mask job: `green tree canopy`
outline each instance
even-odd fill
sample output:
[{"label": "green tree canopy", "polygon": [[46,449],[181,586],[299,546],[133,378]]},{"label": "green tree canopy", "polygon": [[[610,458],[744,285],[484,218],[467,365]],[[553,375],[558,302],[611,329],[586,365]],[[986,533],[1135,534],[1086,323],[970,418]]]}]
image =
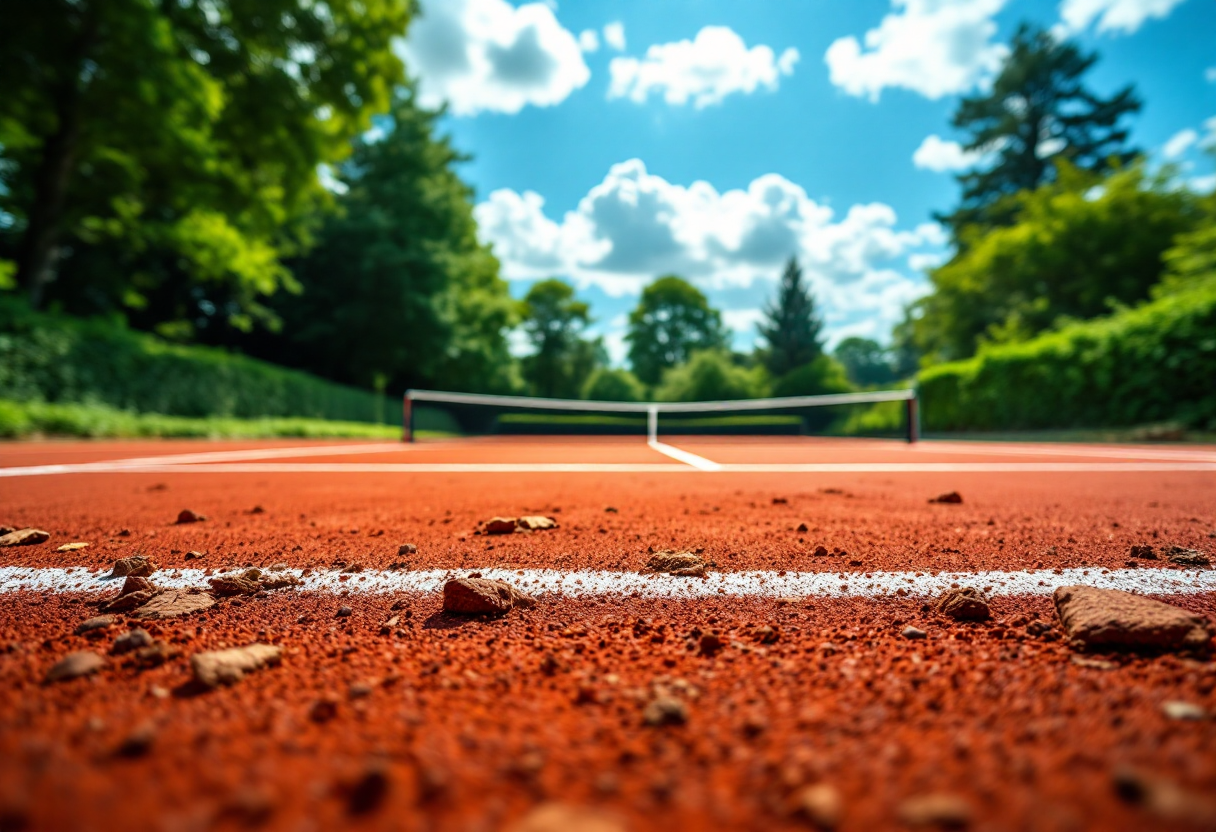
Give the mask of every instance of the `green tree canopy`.
[{"label": "green tree canopy", "polygon": [[518,390],[517,368],[507,349],[506,330],[515,323],[516,309],[489,248],[478,241],[471,203],[472,193],[452,169],[463,158],[445,139],[433,136],[439,113],[419,108],[411,84],[398,90],[389,116],[380,123],[383,138],[360,138],[339,173],[346,190],[338,199],[339,210],[318,230],[316,247],[291,263],[303,291],[274,298],[274,309],[284,319],[283,335],[254,334],[245,347],[271,360],[306,368],[332,379],[362,386],[437,387],[442,389],[509,392]]},{"label": "green tree canopy", "polygon": [[523,374],[534,395],[547,397],[576,398],[593,370],[607,360],[600,342],[584,339],[584,332],[591,319],[588,303],[574,299],[574,290],[567,282],[557,279],[539,281],[529,289],[522,303],[523,329],[533,349],[532,354],[524,358],[522,364]]},{"label": "green tree canopy", "polygon": [[820,355],[813,360],[794,369],[772,382],[772,394],[779,397],[820,395],[847,392],[852,389],[844,369],[841,364],[828,355]]},{"label": "green tree canopy", "polygon": [[649,385],[658,384],[665,370],[686,363],[695,351],[726,348],[729,334],[723,325],[720,312],[710,306],[704,294],[694,286],[678,276],[669,275],[657,279],[644,288],[638,306],[631,312],[626,340],[629,344],[629,359],[634,372],[639,379]]},{"label": "green tree canopy", "polygon": [[623,402],[639,402],[645,398],[645,388],[633,374],[627,370],[618,368],[599,367],[587,379],[582,392],[582,398],[589,400]]},{"label": "green tree canopy", "polygon": [[368,127],[368,116],[387,107],[392,87],[403,80],[403,69],[391,46],[405,31],[413,4],[408,0],[248,0],[177,0],[163,3],[152,0],[47,0],[7,4],[0,38],[0,209],[12,216],[12,226],[0,234],[0,257],[16,262],[14,280],[36,305],[47,298],[84,311],[155,306],[164,318],[218,315],[246,328],[261,310],[257,300],[292,282],[280,259],[304,247],[315,210],[328,200],[318,181],[317,165],[342,158],[352,137]]},{"label": "green tree canopy", "polygon": [[1019,217],[1013,225],[993,230],[929,275],[935,290],[916,304],[920,315],[912,324],[916,343],[931,362],[971,356],[981,341],[1016,341],[1055,326],[1061,318],[1090,318],[1108,313],[1114,303],[1133,303],[1148,297],[1150,287],[1162,277],[1163,255],[1178,234],[1194,228],[1198,215],[1195,194],[1174,187],[1165,173],[1149,177],[1139,165],[1115,173],[1104,179],[1061,162],[1059,181],[1016,196]]},{"label": "green tree canopy", "polygon": [[748,368],[736,365],[725,350],[715,349],[695,352],[688,362],[668,369],[664,372],[661,383],[655,391],[655,400],[673,402],[748,399],[761,397],[767,392],[763,368],[757,367]]},{"label": "green tree canopy", "polygon": [[804,280],[802,271],[795,257],[791,257],[784,269],[776,298],[764,308],[764,319],[759,325],[760,334],[768,344],[762,355],[766,365],[773,376],[781,376],[795,368],[811,362],[822,353],[821,333],[822,323],[817,314],[810,287]]},{"label": "green tree canopy", "polygon": [[1128,130],[1121,125],[1124,117],[1139,111],[1141,104],[1131,84],[1105,99],[1084,86],[1084,76],[1097,60],[1096,54],[1083,52],[1073,41],[1059,40],[1051,33],[1023,23],[1013,37],[1009,53],[990,90],[962,98],[953,114],[952,126],[968,135],[963,147],[992,157],[958,177],[963,192],[960,206],[950,215],[938,218],[953,230],[956,241],[968,246],[966,227],[976,225],[980,234],[984,228],[1009,222],[1019,206],[1008,198],[1054,180],[1058,161],[1066,160],[1075,167],[1099,173],[1108,170],[1111,164],[1128,164],[1137,152],[1127,146]]},{"label": "green tree canopy", "polygon": [[896,379],[890,351],[874,340],[855,336],[841,340],[833,352],[836,360],[842,365],[850,381],[854,384],[865,387],[889,384]]}]

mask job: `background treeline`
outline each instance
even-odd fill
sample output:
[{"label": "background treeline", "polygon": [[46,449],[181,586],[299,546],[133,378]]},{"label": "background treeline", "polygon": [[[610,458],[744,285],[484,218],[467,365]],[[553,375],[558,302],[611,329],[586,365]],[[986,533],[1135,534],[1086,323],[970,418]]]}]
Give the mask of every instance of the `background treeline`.
[{"label": "background treeline", "polygon": [[[521,301],[512,300],[493,253],[478,237],[471,191],[456,172],[463,157],[437,129],[443,113],[422,108],[391,40],[406,30],[413,7],[409,0],[202,2],[48,0],[15,5],[0,32],[0,281],[5,372],[0,372],[0,398],[95,403],[131,410],[180,415],[308,415],[372,421],[400,419],[397,393],[408,387],[617,400],[694,400],[825,393],[921,382],[928,428],[983,429],[1111,424],[1170,419],[1212,428],[1210,307],[1216,260],[1216,205],[1179,184],[1176,170],[1152,168],[1128,140],[1127,122],[1142,106],[1131,86],[1100,97],[1083,82],[1097,57],[1030,26],[1018,30],[992,89],[961,99],[951,123],[982,161],[959,177],[960,203],[938,219],[951,231],[951,257],[930,273],[931,291],[911,306],[888,344],[848,337],[828,353],[810,284],[792,257],[765,307],[756,349],[733,351],[721,314],[694,285],[674,274],[655,277],[628,318],[627,367],[612,367],[602,341],[588,335],[594,313],[561,276],[535,283]],[[528,345],[520,358],[507,349],[513,332]]]}]

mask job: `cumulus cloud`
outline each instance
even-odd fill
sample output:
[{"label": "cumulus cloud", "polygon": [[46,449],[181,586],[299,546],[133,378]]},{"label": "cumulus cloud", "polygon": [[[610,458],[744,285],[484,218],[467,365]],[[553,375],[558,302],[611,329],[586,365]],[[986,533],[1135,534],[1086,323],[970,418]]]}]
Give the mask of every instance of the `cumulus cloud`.
[{"label": "cumulus cloud", "polygon": [[533,192],[496,191],[474,209],[484,239],[493,245],[508,279],[528,280],[560,274],[583,287],[593,286],[615,297],[632,296],[657,275],[672,272],[692,280],[726,309],[730,325],[742,333],[754,329],[754,312],[768,299],[785,260],[798,255],[814,287],[829,327],[863,324],[884,335],[899,318],[904,305],[925,291],[924,278],[907,271],[908,257],[917,253],[939,255],[946,245],[945,233],[936,223],[900,230],[895,212],[882,202],[852,206],[841,216],[808,196],[803,188],[775,173],[760,176],[743,189],[719,191],[704,180],[681,186],[649,172],[641,160],[633,159],[612,166],[607,175],[561,218],[547,216],[543,199]]},{"label": "cumulus cloud", "polygon": [[562,101],[588,81],[590,74],[577,38],[559,23],[550,8],[542,3],[528,3],[517,8],[504,0],[423,0],[421,15],[412,25],[402,48],[409,70],[419,77],[422,103],[432,107],[446,100],[455,115],[470,115],[483,111],[515,113],[527,106],[550,106]]},{"label": "cumulus cloud", "polygon": [[593,29],[586,29],[579,34],[578,41],[580,49],[586,53],[593,53],[598,51],[600,45],[598,33]]},{"label": "cumulus cloud", "polygon": [[761,87],[770,90],[777,89],[780,77],[791,75],[799,57],[797,49],[787,48],[778,57],[768,45],[758,45],[749,49],[740,36],[728,27],[708,26],[701,29],[692,41],[684,40],[650,46],[643,58],[619,57],[610,62],[611,85],[608,98],[626,98],[642,104],[653,93],[660,94],[669,105],[684,105],[691,101],[697,109],[716,104],[732,93],[751,94]]},{"label": "cumulus cloud", "polygon": [[825,55],[832,83],[853,96],[867,96],[875,102],[886,87],[904,88],[934,99],[972,89],[996,72],[1008,49],[992,40],[997,30],[993,17],[1007,0],[891,0],[894,10],[883,18],[879,26],[866,32],[863,44],[850,35],[833,41]]},{"label": "cumulus cloud", "polygon": [[917,168],[939,172],[963,170],[971,167],[983,158],[983,153],[965,150],[958,142],[943,139],[935,134],[931,134],[924,139],[912,156],[914,164]]},{"label": "cumulus cloud", "polygon": [[603,28],[603,32],[604,42],[611,48],[617,51],[623,51],[626,47],[626,41],[624,27],[622,23],[618,21],[606,24]]},{"label": "cumulus cloud", "polygon": [[1166,159],[1173,160],[1180,157],[1199,140],[1199,135],[1196,130],[1188,128],[1178,132],[1163,145],[1162,152]]},{"label": "cumulus cloud", "polygon": [[1095,24],[1098,32],[1133,33],[1148,19],[1164,19],[1184,0],[1063,0],[1060,6],[1060,17],[1065,30],[1072,33],[1080,32]]}]

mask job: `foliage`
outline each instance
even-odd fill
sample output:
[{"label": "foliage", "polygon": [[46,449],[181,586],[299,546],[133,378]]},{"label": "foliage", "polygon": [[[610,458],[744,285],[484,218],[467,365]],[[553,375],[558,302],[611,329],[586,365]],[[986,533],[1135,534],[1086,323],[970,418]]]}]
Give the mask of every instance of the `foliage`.
[{"label": "foliage", "polygon": [[302,368],[340,382],[376,388],[439,387],[446,389],[511,392],[517,388],[514,362],[507,350],[505,331],[515,320],[515,307],[489,248],[478,241],[471,205],[472,191],[452,170],[464,158],[445,140],[433,136],[440,113],[419,108],[412,84],[397,91],[391,112],[377,122],[383,137],[358,139],[351,157],[338,173],[345,192],[337,199],[340,212],[327,219],[317,234],[317,246],[291,264],[303,291],[297,295],[281,295],[271,304],[284,323],[282,334],[258,333],[238,341],[247,351],[273,361]]},{"label": "foliage", "polygon": [[639,402],[645,399],[645,388],[634,374],[624,369],[600,367],[591,373],[582,389],[582,398],[597,401],[630,402]]},{"label": "foliage", "polygon": [[729,354],[722,350],[705,350],[694,353],[688,362],[666,370],[654,396],[657,401],[677,402],[700,401],[714,401],[756,398],[766,395],[767,385],[763,369],[759,367],[747,368],[736,365]]},{"label": "foliage", "polygon": [[93,404],[56,404],[0,400],[0,438],[15,439],[39,436],[63,436],[95,438],[177,437],[182,438],[271,438],[278,437],[395,439],[400,438],[401,428],[386,425],[299,418],[238,419],[227,417],[209,417],[199,418],[136,413]]},{"label": "foliage", "polygon": [[1106,317],[1073,324],[1022,343],[985,346],[970,360],[934,366],[923,371],[919,378],[924,424],[929,430],[980,430],[1133,425],[1173,420],[1208,429],[1216,428],[1216,323],[1216,279]]},{"label": "foliage", "polygon": [[1195,230],[1179,235],[1174,241],[1174,245],[1162,254],[1166,267],[1166,273],[1160,284],[1152,289],[1155,297],[1216,281],[1216,190],[1200,199],[1202,216]]},{"label": "foliage", "polygon": [[849,436],[906,436],[906,403],[902,401],[885,401],[859,407],[850,407],[842,423],[838,429],[839,433]]},{"label": "foliage", "polygon": [[16,281],[37,307],[45,298],[78,313],[125,309],[150,324],[171,321],[182,334],[217,320],[247,330],[256,319],[272,319],[258,299],[292,283],[280,260],[307,245],[313,215],[329,201],[317,177],[317,165],[344,157],[350,139],[368,127],[368,117],[388,106],[390,89],[403,79],[403,67],[392,46],[405,30],[414,4],[408,0],[200,0],[103,2],[99,0],[49,0],[9,4],[0,36],[0,206],[15,221],[0,238],[0,256],[17,262]]},{"label": "foliage", "polygon": [[992,230],[929,275],[935,291],[918,302],[920,317],[912,323],[914,342],[931,361],[952,360],[972,355],[982,342],[1023,340],[1056,325],[1063,318],[1090,318],[1107,313],[1113,303],[1133,303],[1146,298],[1163,271],[1163,255],[1177,235],[1194,227],[1198,213],[1194,194],[1171,186],[1166,172],[1150,177],[1137,165],[1103,179],[1061,163],[1059,181],[1018,195],[1019,217],[1013,225]]},{"label": "foliage", "polygon": [[796,259],[791,257],[784,269],[776,298],[763,309],[764,319],[759,325],[760,334],[769,345],[763,355],[767,367],[774,376],[781,376],[795,368],[813,361],[822,353],[821,331],[822,323],[817,314],[810,288],[803,280],[803,273]]},{"label": "foliage", "polygon": [[842,365],[848,378],[853,384],[864,387],[871,387],[889,384],[898,378],[890,350],[873,340],[854,336],[842,340],[835,348],[834,355],[837,362]]},{"label": "foliage", "polygon": [[342,386],[215,348],[174,346],[150,335],[135,332],[101,319],[83,320],[31,312],[23,303],[4,298],[0,303],[0,397],[12,400],[105,405],[119,410],[192,417],[225,416],[246,418],[276,416],[401,424],[400,402]]},{"label": "foliage", "polygon": [[678,276],[668,275],[657,279],[643,289],[638,306],[631,312],[626,340],[629,344],[629,358],[633,371],[640,380],[649,385],[658,384],[667,370],[686,363],[695,352],[725,349],[728,342],[728,334],[722,323],[720,312],[710,306],[704,294],[694,286]]},{"label": "foliage", "polygon": [[576,398],[588,378],[597,367],[606,363],[607,358],[601,342],[583,338],[584,329],[591,320],[588,303],[575,300],[573,287],[561,280],[549,279],[533,284],[523,301],[523,329],[534,351],[522,361],[523,375],[534,395],[546,397]]},{"label": "foliage", "polygon": [[1130,84],[1106,99],[1085,88],[1083,78],[1097,60],[1096,54],[1085,54],[1073,41],[1059,40],[1052,33],[1023,24],[1013,36],[1008,55],[991,88],[960,100],[951,124],[968,135],[965,150],[987,154],[991,160],[957,176],[962,188],[961,204],[952,215],[939,218],[953,230],[956,242],[965,249],[972,242],[966,228],[975,224],[984,229],[1009,222],[1017,213],[1018,204],[1008,200],[1014,195],[1054,181],[1058,162],[1067,160],[1073,167],[1100,173],[1109,169],[1112,163],[1127,165],[1137,153],[1126,146],[1128,131],[1120,125],[1123,118],[1139,111],[1141,104]]},{"label": "foliage", "polygon": [[777,396],[808,396],[847,392],[852,389],[843,366],[828,355],[821,355],[814,360],[792,370],[774,381],[772,385],[772,395]]}]

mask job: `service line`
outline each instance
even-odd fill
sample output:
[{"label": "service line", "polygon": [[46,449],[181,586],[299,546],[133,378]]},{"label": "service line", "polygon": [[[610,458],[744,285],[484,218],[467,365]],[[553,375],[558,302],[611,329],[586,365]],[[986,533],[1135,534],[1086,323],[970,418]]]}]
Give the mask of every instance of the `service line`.
[{"label": "service line", "polygon": [[[483,577],[505,580],[533,595],[612,596],[688,599],[721,596],[760,597],[884,597],[900,593],[919,597],[934,596],[955,585],[973,587],[993,596],[1049,595],[1057,587],[1078,584],[1158,595],[1176,595],[1216,592],[1216,570],[1189,571],[1155,568],[1110,570],[1094,567],[1058,570],[947,572],[907,571],[837,572],[784,572],[769,571],[713,572],[703,579],[620,571],[486,568],[478,570]],[[471,574],[473,570],[368,571],[352,574],[328,571],[282,570],[302,580],[301,590],[374,594],[439,592],[446,580]],[[44,591],[96,593],[116,590],[122,582],[83,567],[45,568],[0,566],[0,592]],[[158,585],[173,588],[208,586],[203,570],[182,569],[157,572],[154,579]]]}]

